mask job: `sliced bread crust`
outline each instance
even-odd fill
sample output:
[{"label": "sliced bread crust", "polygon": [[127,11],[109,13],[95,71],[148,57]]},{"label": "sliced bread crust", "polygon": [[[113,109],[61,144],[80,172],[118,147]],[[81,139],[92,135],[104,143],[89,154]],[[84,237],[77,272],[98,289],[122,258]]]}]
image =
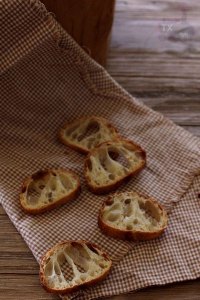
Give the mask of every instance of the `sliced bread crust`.
[{"label": "sliced bread crust", "polygon": [[135,175],[143,169],[146,163],[146,153],[140,146],[129,140],[118,138],[117,140],[113,141],[106,142],[101,144],[89,153],[85,160],[84,167],[84,172],[87,184],[89,188],[93,193],[98,194],[102,194],[107,193],[114,190],[131,177]]},{"label": "sliced bread crust", "polygon": [[81,190],[80,181],[79,177],[72,171],[60,168],[58,169],[51,169],[41,170],[30,176],[25,179],[22,185],[20,195],[19,195],[21,207],[26,213],[35,214],[40,214],[58,207],[68,202],[77,198]]},{"label": "sliced bread crust", "polygon": [[107,235],[115,238],[129,240],[148,240],[153,239],[159,237],[163,233],[167,226],[168,219],[167,214],[163,207],[154,199],[132,191],[132,192],[117,193],[112,195],[106,200],[103,203],[99,213],[98,220],[98,224],[101,230]]},{"label": "sliced bread crust", "polygon": [[113,140],[119,136],[117,129],[107,120],[104,118],[96,116],[88,116],[84,117],[71,121],[73,122],[68,122],[60,129],[59,134],[59,138],[61,142],[75,150],[82,153],[87,154],[88,152],[99,144],[111,140]]},{"label": "sliced bread crust", "polygon": [[[69,240],[56,244],[52,249],[48,250],[41,260],[40,267],[40,280],[42,285],[48,292],[55,293],[64,294],[73,292],[81,288],[85,287],[92,286],[103,280],[108,274],[111,268],[112,262],[108,255],[98,247],[98,246],[87,241],[80,240],[76,241]],[[71,271],[68,269],[71,268]]]}]

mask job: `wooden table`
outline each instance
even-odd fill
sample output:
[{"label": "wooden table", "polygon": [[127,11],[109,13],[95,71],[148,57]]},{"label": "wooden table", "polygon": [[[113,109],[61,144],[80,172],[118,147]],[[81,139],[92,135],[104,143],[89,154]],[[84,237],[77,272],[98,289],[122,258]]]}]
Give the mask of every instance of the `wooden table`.
[{"label": "wooden table", "polygon": [[[115,19],[107,67],[110,74],[126,89],[132,94],[138,97],[147,105],[160,112],[194,134],[200,137],[200,17],[200,4],[198,0],[183,1],[175,0],[156,1],[144,0],[117,0]],[[56,296],[48,294],[40,287],[38,276],[38,266],[29,250],[1,207],[0,209],[0,300],[6,299],[27,300],[41,300],[60,299]],[[189,300],[200,299],[200,280],[159,287],[149,288],[131,295],[125,295],[111,298],[117,300],[134,299],[141,300],[174,299]]]}]

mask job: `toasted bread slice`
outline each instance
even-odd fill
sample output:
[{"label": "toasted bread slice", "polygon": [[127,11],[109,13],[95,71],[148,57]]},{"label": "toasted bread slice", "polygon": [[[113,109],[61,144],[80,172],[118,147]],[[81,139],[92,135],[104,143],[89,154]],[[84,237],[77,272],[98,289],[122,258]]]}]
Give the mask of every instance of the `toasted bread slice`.
[{"label": "toasted bread slice", "polygon": [[63,294],[72,292],[86,286],[92,286],[97,283],[104,279],[108,274],[111,267],[112,263],[110,259],[106,253],[102,251],[99,247],[86,241],[65,241],[56,245],[45,254],[41,261],[40,266],[40,277],[41,283],[45,289],[49,292]]},{"label": "toasted bread slice", "polygon": [[112,140],[119,136],[116,128],[105,119],[101,117],[93,116],[88,116],[90,117],[85,117],[75,120],[70,123],[65,124],[60,130],[59,135],[61,142],[77,151],[84,153],[88,153],[88,152],[99,144],[107,141]]},{"label": "toasted bread slice", "polygon": [[78,176],[73,172],[68,170],[60,169],[48,169],[46,170],[42,170],[25,179],[22,186],[20,196],[20,202],[22,207],[25,212],[32,214],[37,214],[45,212],[64,204],[69,201],[75,199],[79,195],[80,189],[80,181]]},{"label": "toasted bread slice", "polygon": [[161,235],[167,226],[167,214],[160,204],[154,199],[149,197],[146,197],[135,192],[126,192],[122,193],[117,193],[109,197],[103,204],[100,210],[98,221],[99,226],[105,234],[115,238],[131,240],[148,240],[153,239]]},{"label": "toasted bread slice", "polygon": [[145,151],[138,145],[135,144],[131,141],[120,138],[114,141],[103,143],[91,151],[88,155],[85,160],[85,173],[86,181],[90,189],[93,193],[100,194],[107,193],[115,189],[129,177],[134,175],[140,171],[145,165],[146,159]]}]

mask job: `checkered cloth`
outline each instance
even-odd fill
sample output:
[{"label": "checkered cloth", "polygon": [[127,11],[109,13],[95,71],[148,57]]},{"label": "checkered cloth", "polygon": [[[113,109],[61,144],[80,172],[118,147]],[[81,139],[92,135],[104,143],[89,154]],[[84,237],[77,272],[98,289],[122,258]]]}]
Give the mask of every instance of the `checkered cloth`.
[{"label": "checkered cloth", "polygon": [[[145,106],[126,92],[108,75],[106,71],[89,57],[60,26],[38,0],[2,0],[0,4],[3,16],[1,29],[3,42],[3,48],[1,66],[1,88],[2,100],[0,104],[0,117],[1,129],[0,133],[1,149],[0,188],[1,202],[9,217],[25,240],[38,262],[45,251],[59,241],[67,239],[86,239],[97,244],[110,254],[115,264],[109,277],[101,284],[93,288],[78,293],[79,299],[91,299],[97,297],[122,293],[153,284],[162,284],[174,281],[196,278],[200,275],[199,256],[199,223],[200,207],[197,193],[200,188],[200,140],[155,112]],[[57,139],[57,132],[64,122],[86,115],[94,115],[106,117],[117,127],[122,135],[140,144],[147,151],[147,167],[127,184],[121,187],[118,191],[129,191],[134,190],[151,195],[159,200],[169,212],[169,227],[165,234],[157,240],[138,244],[115,240],[102,234],[97,226],[97,215],[102,202],[106,196],[96,196],[90,193],[86,187],[83,175],[83,166],[84,156],[60,144]],[[81,177],[82,192],[78,199],[48,213],[38,216],[27,216],[20,208],[18,194],[24,177],[46,167],[62,167],[72,169]],[[75,293],[64,299],[76,297]]]}]

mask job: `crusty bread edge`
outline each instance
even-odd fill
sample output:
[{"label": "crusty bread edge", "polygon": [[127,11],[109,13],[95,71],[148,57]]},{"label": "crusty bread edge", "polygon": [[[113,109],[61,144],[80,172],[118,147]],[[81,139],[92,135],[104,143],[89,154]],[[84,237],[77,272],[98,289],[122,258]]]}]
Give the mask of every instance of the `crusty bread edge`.
[{"label": "crusty bread edge", "polygon": [[[103,202],[101,207],[99,211],[98,220],[98,225],[102,232],[108,236],[119,239],[132,241],[147,240],[155,239],[161,235],[167,227],[168,223],[168,218],[167,214],[165,210],[160,203],[153,198],[147,196],[140,193],[137,193],[138,195],[147,199],[154,203],[157,206],[161,209],[162,213],[162,217],[164,218],[165,222],[165,226],[159,230],[157,231],[152,232],[148,232],[132,230],[121,230],[110,226],[103,221],[103,212],[105,205],[106,207],[106,202],[112,199],[112,195],[110,196]],[[124,193],[118,193],[119,195]]]},{"label": "crusty bread edge", "polygon": [[111,128],[115,131],[116,135],[116,138],[120,136],[117,128],[112,125],[112,123],[111,123],[106,119],[105,118],[93,115],[89,116],[87,116],[75,119],[70,122],[71,121],[66,122],[59,130],[58,135],[58,139],[65,145],[76,151],[77,151],[83,154],[88,154],[90,151],[80,146],[69,143],[64,137],[64,133],[67,127],[72,123],[84,121],[87,119],[91,118],[95,118],[96,119],[100,122],[106,123],[107,127]]},{"label": "crusty bread edge", "polygon": [[27,189],[28,186],[32,180],[32,176],[33,176],[38,173],[41,172],[41,170],[38,171],[25,179],[22,184],[21,189],[19,196],[20,202],[21,207],[25,213],[31,214],[34,215],[41,214],[59,207],[66,203],[75,199],[78,197],[81,191],[81,187],[80,180],[79,176],[74,172],[70,170],[62,168],[54,169],[56,168],[52,169],[48,169],[42,170],[42,172],[51,172],[55,170],[55,171],[64,172],[70,173],[75,179],[77,183],[77,188],[68,195],[67,196],[60,199],[53,203],[51,203],[46,206],[42,208],[29,208],[24,206],[22,201],[24,197],[24,189]]},{"label": "crusty bread edge", "polygon": [[98,186],[100,187],[95,186],[90,183],[89,176],[86,175],[87,166],[87,162],[91,155],[100,147],[105,144],[109,144],[113,142],[111,141],[105,142],[100,144],[95,148],[89,152],[89,153],[86,157],[84,163],[84,173],[87,185],[90,191],[95,194],[105,194],[113,191],[117,189],[120,185],[124,183],[130,179],[134,176],[138,174],[146,165],[146,153],[141,147],[141,146],[129,140],[123,138],[119,138],[114,141],[125,141],[129,143],[137,149],[140,153],[143,159],[143,164],[138,168],[134,171],[128,174],[122,178],[117,180],[111,184],[103,186]]},{"label": "crusty bread edge", "polygon": [[[42,286],[47,292],[57,294],[66,294],[77,291],[77,290],[95,285],[105,279],[105,278],[108,274],[110,271],[112,265],[112,261],[107,253],[104,252],[100,247],[93,243],[83,240],[66,240],[57,244],[46,252],[41,259],[40,266],[39,276],[40,278],[40,282]],[[97,249],[103,257],[107,260],[109,260],[110,264],[109,268],[100,276],[88,282],[83,283],[73,287],[62,289],[64,290],[58,289],[53,289],[47,286],[44,274],[44,270],[45,262],[46,257],[50,256],[52,252],[56,250],[60,246],[67,243],[74,243],[72,242],[77,243],[84,244],[88,245],[94,249],[95,250]]]}]

